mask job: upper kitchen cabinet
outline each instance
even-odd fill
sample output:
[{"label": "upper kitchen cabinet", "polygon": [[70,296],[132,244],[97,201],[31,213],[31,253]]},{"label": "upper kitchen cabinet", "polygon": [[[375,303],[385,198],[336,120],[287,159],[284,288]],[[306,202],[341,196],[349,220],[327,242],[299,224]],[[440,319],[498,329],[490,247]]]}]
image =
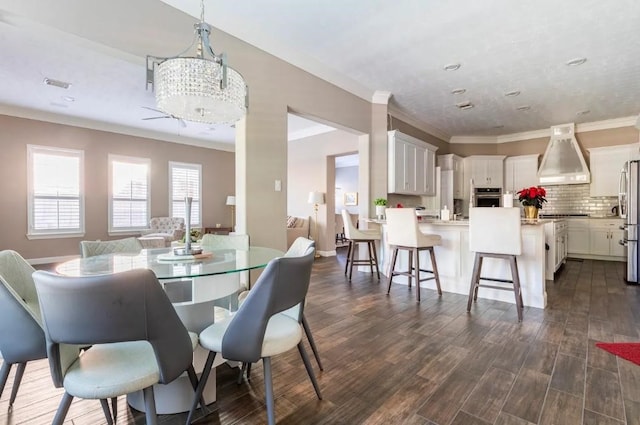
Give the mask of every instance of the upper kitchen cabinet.
[{"label": "upper kitchen cabinet", "polygon": [[590,196],[594,197],[599,196],[618,196],[619,190],[619,183],[620,173],[626,161],[640,158],[637,144],[632,144],[588,149],[590,156],[591,179],[590,188]]},{"label": "upper kitchen cabinet", "polygon": [[463,158],[454,154],[448,154],[444,155],[438,155],[438,159],[437,162],[443,172],[446,171],[452,171],[452,180],[451,184],[452,188],[452,198],[460,199],[464,199],[464,167]]},{"label": "upper kitchen cabinet", "polygon": [[535,154],[533,155],[524,155],[507,157],[504,161],[504,192],[510,192],[514,194],[525,187],[538,186],[539,183],[537,175],[539,154]]},{"label": "upper kitchen cabinet", "polygon": [[503,178],[504,162],[505,156],[493,155],[474,155],[465,158],[464,161],[465,174],[469,179],[473,179],[474,187],[483,188],[503,188]]},{"label": "upper kitchen cabinet", "polygon": [[436,194],[435,161],[437,147],[395,130],[388,132],[388,192],[392,193],[423,196],[432,196]]}]

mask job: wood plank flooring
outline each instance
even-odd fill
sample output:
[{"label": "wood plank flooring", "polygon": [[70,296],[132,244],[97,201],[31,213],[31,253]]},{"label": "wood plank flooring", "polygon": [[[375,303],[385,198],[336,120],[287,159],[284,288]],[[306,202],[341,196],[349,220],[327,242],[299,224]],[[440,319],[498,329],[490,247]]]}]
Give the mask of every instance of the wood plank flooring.
[{"label": "wood plank flooring", "polygon": [[[351,283],[343,276],[344,251],[337,257],[317,259],[314,267],[306,314],[324,362],[325,372],[315,370],[325,399],[318,401],[295,349],[272,360],[278,424],[333,424],[488,425],[573,424],[640,425],[640,367],[600,350],[593,345],[599,341],[638,341],[640,336],[640,288],[623,284],[624,263],[570,260],[558,273],[556,282],[547,282],[549,309],[525,308],[523,323],[517,323],[515,305],[480,299],[467,315],[465,296],[447,293],[440,297],[433,291],[423,289],[421,304],[416,304],[414,290],[395,284],[387,297],[385,284],[365,273],[355,272]],[[261,364],[254,366],[251,381],[236,385],[236,370],[223,365],[218,370],[218,401],[209,406],[212,412],[196,424],[266,424]],[[62,392],[52,386],[46,361],[29,363],[13,410],[7,410],[13,372],[0,401],[0,424],[50,424]],[[105,424],[98,401],[74,400],[66,424]],[[124,397],[119,400],[118,424],[144,424],[144,415],[127,407]],[[184,424],[185,415],[160,415],[160,424]]]}]

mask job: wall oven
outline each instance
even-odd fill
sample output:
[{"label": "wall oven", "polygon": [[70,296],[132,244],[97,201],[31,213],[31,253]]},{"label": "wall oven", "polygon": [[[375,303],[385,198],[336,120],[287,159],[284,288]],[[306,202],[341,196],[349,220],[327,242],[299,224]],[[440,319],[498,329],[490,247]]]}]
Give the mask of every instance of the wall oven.
[{"label": "wall oven", "polygon": [[502,192],[501,188],[474,188],[474,206],[479,207],[501,207]]}]

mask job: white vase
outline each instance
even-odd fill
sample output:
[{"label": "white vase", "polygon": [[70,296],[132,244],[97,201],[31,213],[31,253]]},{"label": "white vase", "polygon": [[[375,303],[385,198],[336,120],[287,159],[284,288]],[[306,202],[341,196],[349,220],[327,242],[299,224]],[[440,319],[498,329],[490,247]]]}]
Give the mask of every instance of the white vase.
[{"label": "white vase", "polygon": [[386,206],[378,205],[375,206],[376,210],[376,217],[379,219],[384,219],[384,217]]}]

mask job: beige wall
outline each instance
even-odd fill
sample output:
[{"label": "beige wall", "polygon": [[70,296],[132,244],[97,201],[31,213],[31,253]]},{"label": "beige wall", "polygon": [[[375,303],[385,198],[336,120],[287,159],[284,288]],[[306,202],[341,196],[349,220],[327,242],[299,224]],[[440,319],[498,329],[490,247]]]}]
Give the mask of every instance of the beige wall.
[{"label": "beige wall", "polygon": [[[549,141],[549,137],[539,138],[513,142],[494,144],[451,144],[450,147],[451,152],[464,157],[472,155],[499,155],[512,156],[532,154],[540,154],[540,160],[545,152],[547,145]],[[638,143],[638,130],[633,127],[624,127],[601,130],[576,133],[576,138],[588,163],[588,149],[597,147],[612,146]]]},{"label": "beige wall", "polygon": [[[151,159],[151,216],[166,216],[169,209],[168,184],[168,161],[175,161],[202,164],[203,182],[202,194],[203,214],[203,224],[211,226],[215,223],[231,224],[230,210],[225,206],[226,196],[234,193],[235,177],[234,154],[210,149],[189,146],[106,132],[0,115],[0,145],[2,153],[2,166],[0,170],[0,184],[6,199],[0,204],[0,250],[12,248],[28,259],[45,258],[78,254],[79,241],[83,239],[114,239],[107,234],[108,183],[108,154],[142,157]],[[31,144],[83,150],[85,161],[85,238],[44,239],[28,240],[26,236],[27,230],[27,144]]]}]

